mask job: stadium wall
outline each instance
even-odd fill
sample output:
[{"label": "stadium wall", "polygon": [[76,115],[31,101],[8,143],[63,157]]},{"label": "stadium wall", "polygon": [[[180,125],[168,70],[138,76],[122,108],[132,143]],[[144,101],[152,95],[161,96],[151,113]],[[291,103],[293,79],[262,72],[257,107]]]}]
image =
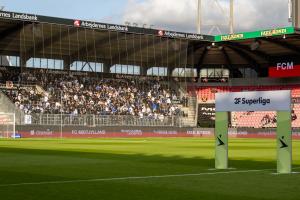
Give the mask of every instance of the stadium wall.
[{"label": "stadium wall", "polygon": [[[24,125],[20,125],[16,126],[17,134],[22,138],[61,138],[59,137],[68,138],[136,138],[159,137],[187,137],[210,138],[214,137],[214,128],[190,128],[158,127],[97,127],[75,126],[68,126],[64,127],[58,126],[40,126]],[[276,129],[267,129],[233,128],[229,128],[229,136],[233,138],[275,138],[276,134]],[[293,139],[300,139],[300,129],[293,129]]]}]

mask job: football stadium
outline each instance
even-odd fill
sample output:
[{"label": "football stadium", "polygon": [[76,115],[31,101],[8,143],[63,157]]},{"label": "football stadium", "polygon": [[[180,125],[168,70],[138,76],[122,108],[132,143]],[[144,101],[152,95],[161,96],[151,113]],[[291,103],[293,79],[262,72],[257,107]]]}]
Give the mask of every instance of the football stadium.
[{"label": "football stadium", "polygon": [[192,199],[265,200],[299,199],[300,181],[300,1],[293,0],[291,6],[291,26],[271,29],[220,35],[208,35],[125,25],[110,24],[77,19],[68,19],[0,10],[0,195],[3,200],[98,199],[109,200]]}]

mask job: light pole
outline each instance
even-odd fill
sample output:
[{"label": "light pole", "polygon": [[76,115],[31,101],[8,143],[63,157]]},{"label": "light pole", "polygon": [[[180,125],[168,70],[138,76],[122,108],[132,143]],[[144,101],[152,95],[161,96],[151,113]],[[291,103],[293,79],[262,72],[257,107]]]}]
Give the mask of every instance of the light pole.
[{"label": "light pole", "polygon": [[289,16],[288,20],[289,22],[293,22],[293,5],[292,0],[288,0],[288,18]]},{"label": "light pole", "polygon": [[290,0],[289,5],[290,3],[289,8],[290,6],[289,11],[290,9],[289,14],[291,19],[290,21],[292,22],[292,26],[295,27],[299,28],[300,26],[300,1],[298,0]]},{"label": "light pole", "polygon": [[234,0],[230,0],[230,23],[229,21],[230,34],[233,34],[234,32]]},{"label": "light pole", "polygon": [[197,33],[200,34],[201,34],[202,18],[202,0],[198,0],[197,15],[197,23],[196,25],[197,29]]}]

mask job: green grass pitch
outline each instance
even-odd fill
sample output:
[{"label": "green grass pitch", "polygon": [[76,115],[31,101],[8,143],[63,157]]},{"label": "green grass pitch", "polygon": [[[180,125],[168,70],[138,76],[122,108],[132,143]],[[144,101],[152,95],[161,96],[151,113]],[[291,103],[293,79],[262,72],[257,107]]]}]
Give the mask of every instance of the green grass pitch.
[{"label": "green grass pitch", "polygon": [[[0,200],[7,200],[144,200],[185,200],[189,199],[206,200],[214,199],[223,200],[282,200],[300,200],[300,174],[275,175],[276,170],[276,141],[271,139],[230,139],[229,149],[230,167],[235,169],[220,171],[208,170],[214,167],[214,139],[174,138],[149,138],[147,139],[93,139],[33,140],[28,139],[14,140],[0,140]],[[293,141],[293,148],[294,172],[300,171],[300,141]]]}]

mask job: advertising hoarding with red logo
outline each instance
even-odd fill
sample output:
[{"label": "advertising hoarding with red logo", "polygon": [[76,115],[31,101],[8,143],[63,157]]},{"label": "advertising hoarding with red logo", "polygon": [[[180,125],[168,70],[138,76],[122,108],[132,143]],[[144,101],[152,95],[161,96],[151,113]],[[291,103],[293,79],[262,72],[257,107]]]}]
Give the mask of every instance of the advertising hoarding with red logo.
[{"label": "advertising hoarding with red logo", "polygon": [[298,64],[294,64],[294,62],[285,62],[283,63],[277,63],[277,65],[275,66],[269,67],[269,77],[276,78],[293,77],[300,77],[300,65]]},{"label": "advertising hoarding with red logo", "polygon": [[74,23],[75,28],[76,27],[80,27],[80,20],[75,20]]},{"label": "advertising hoarding with red logo", "polygon": [[164,31],[163,30],[159,30],[158,33],[159,36],[164,36]]}]

